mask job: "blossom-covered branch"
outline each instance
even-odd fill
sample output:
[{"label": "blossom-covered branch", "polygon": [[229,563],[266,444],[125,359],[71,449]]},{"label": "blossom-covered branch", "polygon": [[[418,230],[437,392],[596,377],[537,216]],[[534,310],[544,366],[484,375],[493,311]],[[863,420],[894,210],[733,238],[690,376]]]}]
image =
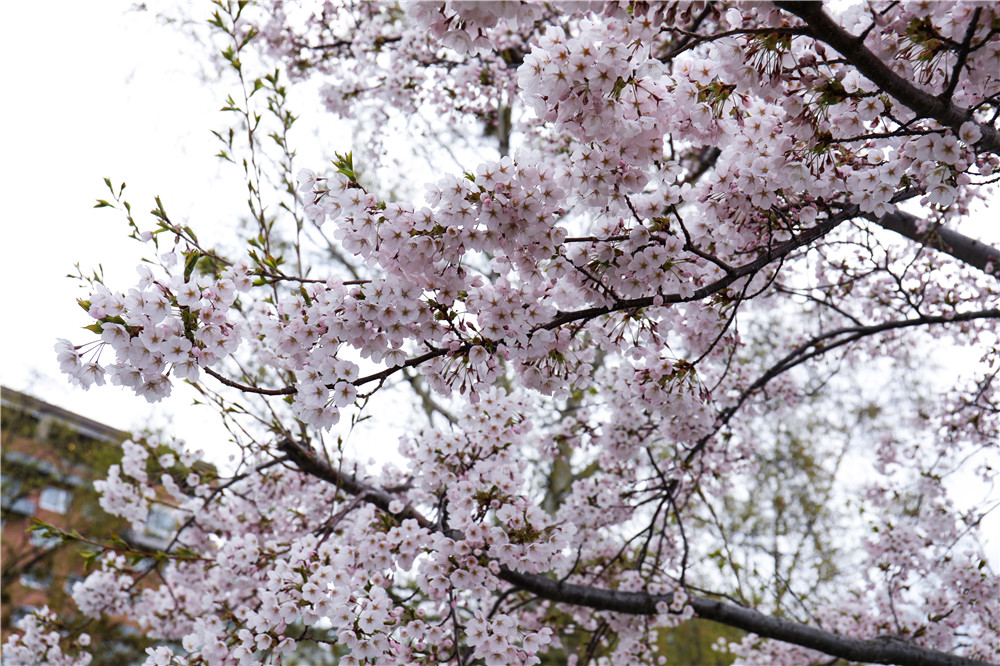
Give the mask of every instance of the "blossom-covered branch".
[{"label": "blossom-covered branch", "polygon": [[[209,25],[221,41],[228,126],[216,131],[223,158],[244,167],[252,229],[216,248],[167,216],[159,199],[146,230],[119,189],[98,205],[118,209],[153,254],[126,288],[88,277],[86,340],[56,345],[61,368],[81,385],[116,384],[155,403],[184,382],[208,396],[231,435],[229,461],[218,478],[203,478],[188,447],[159,438],[134,438],[100,487],[106,509],[139,525],[156,497],[169,497],[179,526],[154,580],[114,547],[95,557],[94,571],[73,594],[81,613],[125,618],[167,642],[151,652],[146,666],[279,663],[298,650],[338,664],[645,664],[692,661],[679,651],[700,632],[742,664],[792,666],[827,658],[884,663],[968,664],[994,659],[1000,648],[1000,577],[978,536],[995,505],[1000,415],[997,242],[971,216],[995,194],[1000,158],[1000,16],[996,6],[973,2],[914,3],[460,2],[369,3],[218,0]],[[40,612],[4,647],[13,664],[38,663],[40,646],[59,644],[64,664],[86,661],[86,650],[55,632],[53,617]],[[316,148],[335,155],[331,166],[295,171],[294,124],[316,92],[314,117],[338,119]],[[941,349],[973,349],[967,368],[954,368]],[[397,439],[397,456],[376,444]]]},{"label": "blossom-covered branch", "polygon": [[[832,46],[862,73],[880,88],[922,116],[934,119],[958,133],[962,125],[973,119],[973,111],[955,105],[951,101],[951,92],[957,84],[968,50],[968,42],[963,48],[962,54],[948,84],[948,90],[940,96],[931,95],[896,73],[881,59],[865,46],[864,36],[858,37],[850,34],[826,13],[822,3],[803,0],[782,0],[774,3],[803,20],[811,30],[812,36]],[[1000,152],[1000,132],[990,123],[982,123],[977,126],[983,136],[977,144],[983,151]],[[981,10],[975,10],[968,33],[970,38],[982,14]]]},{"label": "blossom-covered branch", "polygon": [[943,252],[1000,279],[1000,250],[975,239],[965,236],[945,227],[936,227],[920,221],[917,217],[900,210],[895,210],[882,216],[875,221],[878,225],[938,251]]},{"label": "blossom-covered branch", "polygon": [[[739,628],[762,637],[785,641],[837,658],[863,663],[884,664],[897,664],[901,666],[986,666],[988,662],[964,658],[912,645],[897,637],[889,636],[861,639],[844,636],[805,624],[765,615],[755,610],[718,600],[699,596],[688,596],[685,601],[690,604],[697,616]],[[674,602],[674,595],[657,595],[641,592],[602,589],[572,584],[504,569],[499,575],[509,583],[549,600],[627,614],[654,615]]]}]

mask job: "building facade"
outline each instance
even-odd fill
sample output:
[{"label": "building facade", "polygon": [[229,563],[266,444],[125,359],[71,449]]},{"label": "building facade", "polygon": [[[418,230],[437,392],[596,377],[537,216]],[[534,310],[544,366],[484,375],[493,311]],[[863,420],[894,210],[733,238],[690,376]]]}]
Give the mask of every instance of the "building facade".
[{"label": "building facade", "polygon": [[[176,519],[165,507],[152,511],[143,531],[131,531],[125,522],[107,514],[100,508],[93,481],[104,478],[109,466],[121,460],[120,444],[128,434],[12,389],[4,388],[0,390],[0,452],[2,456],[0,492],[2,579],[0,593],[4,642],[19,618],[35,609],[47,606],[65,616],[74,606],[70,597],[73,586],[86,575],[83,552],[89,544],[79,542],[63,543],[60,539],[45,536],[44,531],[28,529],[40,521],[68,531],[73,530],[99,543],[117,536],[130,543],[153,550],[161,549],[176,525]],[[153,644],[132,627],[110,619],[92,620],[67,614],[74,625],[66,629],[84,631],[94,638],[94,664],[119,664],[142,663],[145,648]]]}]

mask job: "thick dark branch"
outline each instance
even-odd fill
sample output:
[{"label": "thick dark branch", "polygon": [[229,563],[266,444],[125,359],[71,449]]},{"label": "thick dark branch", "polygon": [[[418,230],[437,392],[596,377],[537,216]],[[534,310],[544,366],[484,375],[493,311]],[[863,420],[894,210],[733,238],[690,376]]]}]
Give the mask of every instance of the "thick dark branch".
[{"label": "thick dark branch", "polygon": [[959,313],[943,316],[925,316],[911,319],[890,321],[867,326],[860,325],[832,330],[813,338],[794,349],[763,373],[760,377],[741,392],[735,403],[721,412],[712,430],[700,439],[687,456],[686,462],[690,463],[716,433],[727,424],[749,398],[778,376],[807,361],[824,355],[836,349],[865,338],[889,331],[922,326],[951,324],[986,319],[1000,319],[1000,309]]},{"label": "thick dark branch", "polygon": [[[651,307],[658,299],[661,304],[670,304],[697,301],[719,292],[743,277],[755,274],[771,263],[785,257],[794,251],[822,237],[844,222],[857,216],[859,212],[856,206],[852,206],[811,228],[804,230],[797,236],[764,252],[756,259],[744,265],[734,268],[723,277],[687,295],[669,294],[657,298],[652,296],[618,300],[609,305],[592,307],[570,312],[561,312],[551,321],[538,328],[550,330],[575,321],[586,320],[613,313]],[[432,350],[406,360],[402,365],[392,367],[353,380],[352,385],[361,386],[375,381],[382,382],[396,373],[453,352],[449,347]],[[223,376],[210,368],[205,368],[206,372],[226,385],[247,392],[265,395],[292,395],[297,390],[290,386],[280,389],[264,389],[240,384]],[[469,350],[470,344],[465,344],[457,351],[462,352]],[[326,387],[333,390],[333,384]]]},{"label": "thick dark branch", "polygon": [[286,439],[278,444],[278,448],[287,455],[290,460],[296,464],[301,471],[329,483],[348,494],[356,496],[400,520],[412,519],[425,529],[435,529],[434,523],[407,504],[403,510],[393,514],[389,509],[390,503],[399,498],[385,490],[376,488],[361,481],[354,475],[333,468],[312,451],[295,442]]},{"label": "thick dark branch", "polygon": [[977,7],[967,29],[965,37],[959,49],[954,67],[947,88],[941,96],[943,100],[948,101],[951,99],[955,91],[963,69],[966,63],[972,40],[982,12],[982,7]]},{"label": "thick dark branch", "polygon": [[[934,119],[957,132],[963,123],[974,120],[972,112],[926,92],[894,72],[891,68],[864,45],[864,40],[852,35],[837,23],[825,12],[821,2],[794,0],[781,0],[774,2],[778,7],[796,16],[807,24],[814,38],[824,42],[835,49],[873,83],[920,116]],[[988,124],[978,124],[983,138],[976,144],[980,149],[993,152],[1000,152],[1000,131]]]},{"label": "thick dark branch", "polygon": [[[917,218],[896,209],[875,222],[881,226],[945,253],[994,276],[1000,277],[1000,251],[992,247],[948,229],[940,227],[922,233],[918,231]],[[660,302],[666,304],[697,301],[723,290],[739,279],[758,272],[769,264],[814,241],[828,233],[845,221],[858,215],[857,207],[851,207],[782,244],[770,249],[751,262],[734,268],[723,277],[687,295],[673,294],[662,295]],[[609,305],[592,307],[570,312],[562,312],[542,327],[551,330],[571,322],[594,318],[616,312],[650,307],[654,305],[654,296],[619,300]],[[451,349],[434,349],[406,360],[401,366],[396,366],[356,379],[352,384],[360,386],[376,381],[383,381],[401,370],[412,368],[449,353]],[[224,384],[242,391],[265,395],[287,395],[295,393],[295,388],[267,389],[238,384],[210,368],[205,368],[206,372]]]},{"label": "thick dark branch", "polygon": [[206,373],[225,385],[239,390],[243,392],[269,396],[286,395],[294,394],[296,390],[292,387],[287,387],[280,389],[271,389],[261,388],[244,384],[241,384],[230,379],[209,367],[203,368]]},{"label": "thick dark branch", "polygon": [[918,218],[898,209],[875,220],[878,225],[938,251],[943,252],[969,265],[979,269],[995,277],[1000,278],[1000,250],[963,235],[944,227],[929,227],[921,232]]},{"label": "thick dark branch", "polygon": [[[917,646],[900,639],[875,638],[866,640],[843,636],[807,625],[766,615],[752,609],[704,597],[697,597],[687,599],[697,616],[751,632],[760,636],[800,646],[852,661],[905,666],[983,666],[984,662],[979,662]],[[502,566],[498,577],[518,588],[550,601],[633,615],[653,615],[658,613],[657,604],[673,602],[673,595],[655,595],[647,593],[612,590],[554,580],[541,575],[521,573]],[[332,468],[311,451],[286,438],[278,446],[301,470],[387,512],[390,503],[394,498],[388,491],[372,487],[353,476]],[[408,505],[404,510],[393,515],[398,519],[412,518],[425,529],[436,531],[438,526]],[[452,538],[463,538],[460,532],[450,532]]]},{"label": "thick dark branch", "polygon": [[721,153],[720,149],[714,146],[707,146],[699,150],[694,159],[689,174],[685,177],[684,182],[689,183],[694,183],[700,180],[705,173],[715,165]]},{"label": "thick dark branch", "polygon": [[783,243],[769,249],[753,261],[734,268],[723,277],[687,295],[675,294],[666,294],[659,297],[651,296],[620,300],[606,306],[596,306],[580,310],[560,313],[550,322],[541,327],[551,330],[568,323],[588,319],[616,312],[652,307],[658,301],[662,304],[669,304],[698,301],[722,291],[741,278],[755,274],[771,263],[787,256],[797,249],[809,244],[825,235],[845,221],[858,216],[858,208],[852,206]]},{"label": "thick dark branch", "polygon": [[[800,646],[851,661],[880,664],[896,664],[902,666],[983,666],[986,662],[977,661],[921,647],[899,638],[860,639],[841,635],[804,624],[766,615],[753,609],[704,597],[692,596],[687,600],[698,617],[711,620],[768,638]],[[657,603],[671,604],[673,596],[605,589],[557,581],[540,575],[526,574],[502,567],[499,577],[519,588],[551,601],[634,615],[657,615]]]},{"label": "thick dark branch", "polygon": [[[777,376],[796,366],[812,358],[823,355],[835,349],[864,338],[888,331],[914,327],[934,325],[943,325],[987,319],[1000,319],[1000,309],[986,310],[935,316],[923,316],[911,319],[889,321],[867,326],[854,326],[841,328],[821,334],[796,348],[780,360],[744,391],[741,395],[740,403],[753,392],[761,388]],[[738,408],[739,404],[730,409]]]}]

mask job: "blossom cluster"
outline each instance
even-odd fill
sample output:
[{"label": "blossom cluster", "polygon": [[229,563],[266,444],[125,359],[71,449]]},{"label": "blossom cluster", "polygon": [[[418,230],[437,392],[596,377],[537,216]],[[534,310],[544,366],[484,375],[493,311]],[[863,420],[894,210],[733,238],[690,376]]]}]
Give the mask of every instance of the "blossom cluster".
[{"label": "blossom cluster", "polygon": [[[210,367],[236,349],[240,342],[240,328],[230,317],[230,312],[239,292],[249,291],[252,282],[248,276],[246,263],[226,270],[215,280],[196,275],[175,276],[164,282],[157,281],[148,266],[139,266],[140,281],[126,293],[113,293],[101,284],[82,305],[97,323],[93,325],[101,337],[93,349],[83,351],[66,340],[60,340],[56,346],[61,369],[85,387],[104,384],[108,374],[113,384],[128,387],[151,402],[156,402],[170,394],[171,376],[182,379],[198,380],[200,368]],[[115,362],[102,367],[99,358],[105,345],[115,353]]]},{"label": "blossom cluster", "polygon": [[[15,624],[22,633],[12,635],[10,639],[4,646],[4,662],[16,666],[33,666],[39,663],[51,664],[53,666],[87,666],[92,660],[92,656],[85,651],[77,653],[68,653],[62,647],[60,632],[55,628],[56,614],[46,606],[35,613],[26,615]],[[90,643],[90,636],[84,632],[75,637],[76,646],[86,648]]]},{"label": "blossom cluster", "polygon": [[[84,614],[120,616],[184,648],[151,647],[146,664],[279,662],[305,640],[336,647],[342,664],[440,663],[532,664],[592,644],[605,664],[655,662],[659,632],[690,618],[695,589],[719,590],[718,598],[758,599],[761,612],[782,612],[799,579],[746,595],[746,581],[773,566],[774,581],[804,552],[823,558],[824,529],[857,516],[824,508],[855,492],[872,535],[862,542],[857,570],[814,577],[805,612],[842,637],[903,633],[915,648],[984,656],[997,647],[988,615],[996,610],[996,581],[965,532],[979,523],[951,503],[941,477],[996,446],[997,408],[991,374],[929,408],[921,402],[906,443],[854,425],[879,410],[852,388],[830,397],[845,369],[889,357],[906,366],[911,329],[924,328],[949,343],[977,341],[995,363],[996,286],[976,253],[931,232],[958,230],[1000,164],[995,121],[1000,82],[996,8],[974,3],[878,3],[835,16],[859,53],[833,53],[838,34],[818,34],[809,19],[822,8],[775,4],[418,2],[405,12],[369,3],[326,4],[298,22],[295,8],[273,0],[260,47],[301,76],[322,75],[327,109],[343,116],[419,119],[429,106],[447,123],[472,115],[499,141],[463,169],[421,177],[423,199],[388,191],[348,154],[338,154],[331,171],[283,172],[295,240],[281,238],[265,217],[242,262],[230,262],[175,230],[183,275],[172,252],[125,293],[98,284],[84,305],[97,341],[56,345],[63,371],[85,386],[112,382],[159,401],[177,378],[259,398],[261,411],[220,403],[241,447],[238,470],[226,480],[201,478],[184,447],[152,439],[131,439],[99,488],[104,509],[139,525],[153,502],[171,501],[186,518],[153,583],[127,558],[109,551],[74,595]],[[427,413],[427,426],[407,425],[397,466],[354,461],[343,444],[370,414],[400,411],[396,392],[409,387]],[[824,458],[823,434],[848,432],[871,457],[875,483],[840,478],[841,456]],[[798,646],[754,639],[730,648],[747,662],[793,664],[814,658]],[[770,472],[812,491],[804,500],[746,496]],[[30,621],[10,654],[39,656],[59,642]],[[656,600],[651,618],[609,611],[621,591]],[[743,533],[742,506],[775,534]],[[322,253],[351,273],[300,264]],[[911,231],[898,223],[904,202],[922,221]],[[800,446],[786,455],[776,440]]]}]

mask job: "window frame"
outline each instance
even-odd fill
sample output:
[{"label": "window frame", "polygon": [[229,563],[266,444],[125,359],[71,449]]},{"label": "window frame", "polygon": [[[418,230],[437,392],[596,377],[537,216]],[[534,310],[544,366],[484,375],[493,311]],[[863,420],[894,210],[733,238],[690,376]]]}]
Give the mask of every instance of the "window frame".
[{"label": "window frame", "polygon": [[[60,514],[67,514],[72,502],[72,492],[68,489],[50,485],[42,489],[38,499],[38,508]],[[60,499],[53,500],[53,493]]]}]

